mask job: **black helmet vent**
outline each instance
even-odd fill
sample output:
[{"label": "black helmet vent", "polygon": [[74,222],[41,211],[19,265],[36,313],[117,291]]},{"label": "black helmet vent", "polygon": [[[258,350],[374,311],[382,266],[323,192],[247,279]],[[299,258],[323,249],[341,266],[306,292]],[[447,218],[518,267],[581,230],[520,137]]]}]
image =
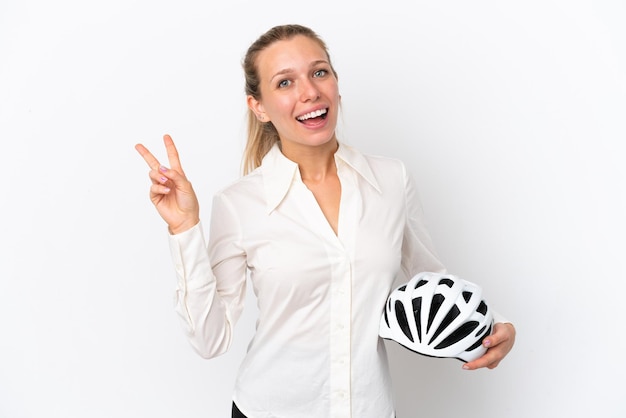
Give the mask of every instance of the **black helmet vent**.
[{"label": "black helmet vent", "polygon": [[434,348],[438,349],[442,349],[454,344],[466,337],[480,324],[476,321],[468,321],[460,326],[449,335],[440,343]]},{"label": "black helmet vent", "polygon": [[447,314],[437,329],[433,334],[429,342],[430,345],[442,332],[446,330],[449,325],[459,316],[461,312],[458,307],[454,305]]},{"label": "black helmet vent", "polygon": [[418,339],[421,343],[422,338],[421,335],[421,309],[422,297],[418,297],[414,299],[413,299],[412,303],[413,307],[413,312],[415,320],[416,327],[417,329]]},{"label": "black helmet vent", "polygon": [[412,342],[414,341],[403,306],[402,302],[396,300],[395,306],[395,310],[398,323],[399,326],[408,339]]},{"label": "black helmet vent", "polygon": [[429,332],[431,326],[433,321],[441,306],[445,298],[442,294],[436,294],[434,295],[433,295],[428,319],[427,328],[427,332]]},{"label": "black helmet vent", "polygon": [[439,281],[440,286],[441,285],[445,285],[449,287],[450,288],[452,288],[454,284],[454,281],[449,278],[444,278]]},{"label": "black helmet vent", "polygon": [[482,300],[476,310],[478,312],[482,314],[482,315],[486,315],[488,309],[486,303],[483,301]]}]

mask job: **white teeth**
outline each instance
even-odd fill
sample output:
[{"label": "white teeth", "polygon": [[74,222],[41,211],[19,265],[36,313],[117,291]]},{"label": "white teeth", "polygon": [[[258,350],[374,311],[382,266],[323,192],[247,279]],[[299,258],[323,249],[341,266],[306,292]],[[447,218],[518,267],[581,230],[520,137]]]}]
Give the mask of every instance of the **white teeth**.
[{"label": "white teeth", "polygon": [[312,118],[321,116],[322,115],[327,113],[327,110],[325,109],[321,109],[316,111],[308,113],[304,115],[297,117],[297,120],[302,121]]}]

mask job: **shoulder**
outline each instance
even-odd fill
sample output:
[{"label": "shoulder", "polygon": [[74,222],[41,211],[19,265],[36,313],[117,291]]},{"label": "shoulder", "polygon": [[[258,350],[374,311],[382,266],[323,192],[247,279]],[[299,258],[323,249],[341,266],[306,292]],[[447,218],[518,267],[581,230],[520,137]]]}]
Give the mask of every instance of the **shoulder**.
[{"label": "shoulder", "polygon": [[401,159],[383,155],[363,152],[354,146],[348,145],[342,143],[342,147],[344,148],[346,154],[350,155],[349,159],[357,159],[362,158],[365,160],[372,170],[380,171],[391,170],[398,170],[402,171],[405,170],[405,164]]},{"label": "shoulder", "polygon": [[407,170],[405,164],[401,159],[377,154],[364,153],[353,147],[345,146],[342,152],[342,158],[357,172],[380,193],[384,196],[394,199],[397,196],[404,193],[408,181]]},{"label": "shoulder", "polygon": [[391,174],[392,173],[402,174],[406,172],[406,168],[405,164],[402,159],[386,156],[368,154],[370,155],[364,155],[370,166],[375,173],[379,172],[383,174],[387,173]]},{"label": "shoulder", "polygon": [[389,183],[401,185],[406,181],[408,171],[406,165],[402,159],[378,154],[370,154],[362,153],[363,157],[367,163],[377,180],[382,184],[389,184]]}]

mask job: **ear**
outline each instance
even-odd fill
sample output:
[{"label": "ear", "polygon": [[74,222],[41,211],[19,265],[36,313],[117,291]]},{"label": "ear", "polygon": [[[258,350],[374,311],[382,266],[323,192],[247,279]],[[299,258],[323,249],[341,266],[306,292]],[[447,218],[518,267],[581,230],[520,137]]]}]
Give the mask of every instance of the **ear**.
[{"label": "ear", "polygon": [[264,122],[268,122],[269,120],[264,110],[262,103],[253,97],[249,95],[247,98],[247,104],[250,110],[254,112],[259,121]]}]

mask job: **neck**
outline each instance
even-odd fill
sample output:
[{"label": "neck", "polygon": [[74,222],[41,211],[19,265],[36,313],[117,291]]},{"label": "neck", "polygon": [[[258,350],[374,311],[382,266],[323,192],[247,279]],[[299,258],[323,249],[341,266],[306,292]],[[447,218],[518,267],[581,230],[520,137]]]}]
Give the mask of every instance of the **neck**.
[{"label": "neck", "polygon": [[336,166],[334,160],[334,155],[338,147],[338,142],[335,139],[319,146],[292,146],[290,143],[286,148],[284,143],[281,150],[285,156],[298,164],[302,181],[318,182],[322,181],[330,175],[335,175],[336,171]]}]

